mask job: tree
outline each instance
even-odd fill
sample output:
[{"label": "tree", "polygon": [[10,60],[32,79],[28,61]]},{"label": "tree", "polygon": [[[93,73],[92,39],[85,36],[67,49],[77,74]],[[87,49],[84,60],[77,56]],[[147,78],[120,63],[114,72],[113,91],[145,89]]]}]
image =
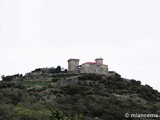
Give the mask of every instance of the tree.
[{"label": "tree", "polygon": [[62,72],[61,71],[61,66],[57,66],[56,71],[55,69],[56,73]]},{"label": "tree", "polygon": [[6,76],[2,75],[1,77],[3,81],[11,81],[13,78],[13,76]]},{"label": "tree", "polygon": [[3,80],[5,76],[6,75],[2,75],[1,78]]}]

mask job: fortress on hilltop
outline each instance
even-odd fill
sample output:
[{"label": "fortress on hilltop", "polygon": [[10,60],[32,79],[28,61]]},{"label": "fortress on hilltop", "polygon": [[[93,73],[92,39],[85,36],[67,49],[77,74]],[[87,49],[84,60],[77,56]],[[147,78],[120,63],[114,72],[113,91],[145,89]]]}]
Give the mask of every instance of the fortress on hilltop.
[{"label": "fortress on hilltop", "polygon": [[79,64],[79,59],[69,59],[68,62],[68,72],[71,73],[91,73],[100,74],[109,75],[108,66],[108,65],[103,64],[103,60],[102,58],[98,58],[94,60],[96,61],[94,62],[86,62],[80,65]]}]

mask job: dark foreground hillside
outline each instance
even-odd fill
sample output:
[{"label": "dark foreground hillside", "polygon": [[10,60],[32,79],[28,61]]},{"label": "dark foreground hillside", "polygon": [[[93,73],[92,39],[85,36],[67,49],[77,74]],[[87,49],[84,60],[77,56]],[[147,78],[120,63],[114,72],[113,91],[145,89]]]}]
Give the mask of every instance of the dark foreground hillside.
[{"label": "dark foreground hillside", "polygon": [[140,81],[130,80],[125,79],[121,78],[118,74],[113,76],[108,77],[100,75],[88,74],[76,74],[78,75],[62,73],[60,74],[54,74],[46,75],[48,74],[34,75],[28,75],[26,76],[18,75],[6,77],[3,76],[3,81],[0,82],[0,120],[144,120],[148,119],[149,120],[153,119],[154,120],[160,118],[145,118],[139,117],[135,118],[125,117],[126,113],[150,114],[148,113],[156,114],[160,114],[160,93],[151,87],[147,85],[143,86]]}]

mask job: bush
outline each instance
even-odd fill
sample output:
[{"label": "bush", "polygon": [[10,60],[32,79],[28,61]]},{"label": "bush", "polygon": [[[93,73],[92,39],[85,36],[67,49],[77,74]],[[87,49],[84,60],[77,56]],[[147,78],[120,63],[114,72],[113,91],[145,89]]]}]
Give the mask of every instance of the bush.
[{"label": "bush", "polygon": [[5,76],[7,77],[3,76],[2,75],[2,80],[5,81],[11,81],[13,78],[13,76]]},{"label": "bush", "polygon": [[95,81],[102,80],[102,76],[94,74],[85,74],[81,76],[80,75],[79,80],[90,80]]},{"label": "bush", "polygon": [[60,79],[57,78],[52,78],[52,82],[56,82]]},{"label": "bush", "polygon": [[138,81],[132,79],[131,81],[132,85],[141,85],[141,83],[142,82]]}]

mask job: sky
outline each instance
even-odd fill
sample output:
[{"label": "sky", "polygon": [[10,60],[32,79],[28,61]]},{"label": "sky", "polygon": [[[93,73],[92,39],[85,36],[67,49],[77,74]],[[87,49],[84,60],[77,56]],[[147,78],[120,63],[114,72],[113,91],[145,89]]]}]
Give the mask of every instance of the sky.
[{"label": "sky", "polygon": [[147,84],[160,92],[159,84],[160,85],[159,79],[160,57],[159,53],[160,49],[160,0],[0,0],[0,75],[11,75],[20,73],[24,74],[37,68],[50,67],[57,67],[58,65],[67,68],[67,60],[70,58],[76,58],[80,59],[80,65],[84,62],[91,62],[100,57],[104,58],[104,63],[108,65],[110,71],[115,71],[125,78],[134,79],[141,81],[143,85]]}]

